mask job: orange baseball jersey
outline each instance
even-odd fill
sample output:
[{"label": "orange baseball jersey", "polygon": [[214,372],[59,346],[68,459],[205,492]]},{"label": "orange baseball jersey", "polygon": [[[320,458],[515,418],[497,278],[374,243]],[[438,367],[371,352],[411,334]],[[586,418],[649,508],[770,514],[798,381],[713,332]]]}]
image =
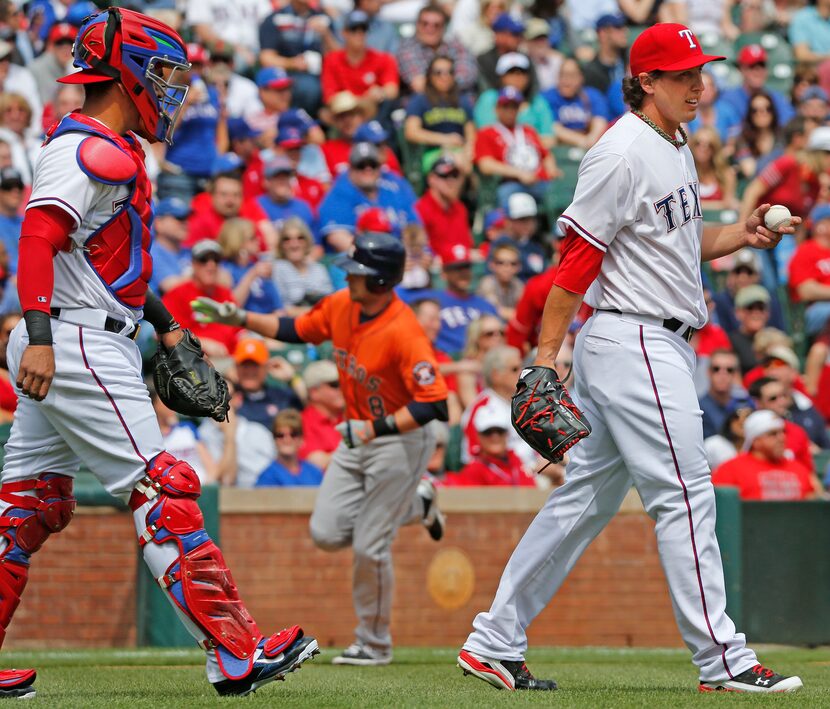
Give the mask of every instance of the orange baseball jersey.
[{"label": "orange baseball jersey", "polygon": [[438,369],[431,345],[411,309],[395,295],[391,303],[381,314],[366,322],[360,323],[360,305],[351,300],[348,289],[343,289],[323,299],[310,311],[295,319],[296,332],[302,340],[317,344],[330,339],[334,347],[334,356],[346,403],[346,417],[352,419],[376,419],[394,412],[412,401],[431,402],[447,399],[448,393],[446,383]]}]

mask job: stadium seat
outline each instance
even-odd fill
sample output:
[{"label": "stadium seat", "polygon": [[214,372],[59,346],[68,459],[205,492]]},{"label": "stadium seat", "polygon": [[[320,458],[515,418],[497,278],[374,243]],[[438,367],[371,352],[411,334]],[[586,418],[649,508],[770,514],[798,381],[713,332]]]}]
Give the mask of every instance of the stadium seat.
[{"label": "stadium seat", "polygon": [[449,431],[449,435],[445,457],[445,468],[449,471],[458,471],[463,467],[461,460],[462,441],[463,437],[460,425],[455,425],[450,427]]},{"label": "stadium seat", "polygon": [[709,225],[726,224],[735,223],[739,217],[737,210],[731,209],[707,209],[704,207],[702,211],[704,224]]},{"label": "stadium seat", "polygon": [[551,188],[546,195],[544,209],[551,227],[555,224],[558,218],[571,202],[575,191],[579,167],[581,161],[585,153],[582,149],[569,146],[557,146],[552,151],[558,166],[563,173],[562,177],[552,183]]},{"label": "stadium seat", "polygon": [[708,54],[721,56],[725,56],[728,61],[734,60],[736,50],[732,42],[722,38],[716,33],[703,33],[698,35],[703,51]]},{"label": "stadium seat", "polygon": [[404,136],[404,128],[402,124],[398,129],[397,134],[397,140],[401,155],[404,176],[410,184],[418,196],[422,195],[425,188],[425,176],[423,170],[423,159],[425,151],[425,146],[408,142]]}]

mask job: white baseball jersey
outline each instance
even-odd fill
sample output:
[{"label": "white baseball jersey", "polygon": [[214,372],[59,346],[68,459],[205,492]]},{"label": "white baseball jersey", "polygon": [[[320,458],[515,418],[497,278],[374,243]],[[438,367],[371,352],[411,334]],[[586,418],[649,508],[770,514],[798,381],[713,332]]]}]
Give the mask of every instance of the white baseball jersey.
[{"label": "white baseball jersey", "polygon": [[676,148],[638,117],[629,112],[617,121],[586,154],[580,166],[575,197],[560,219],[561,228],[571,227],[580,235],[605,253],[601,272],[586,294],[585,300],[591,307],[679,320],[698,329],[706,323],[707,314],[699,271],[689,269],[688,263],[700,263],[703,225],[696,168],[689,146]]},{"label": "white baseball jersey", "polygon": [[51,205],[59,207],[73,218],[77,227],[70,235],[73,247],[69,252],[61,251],[54,257],[54,287],[52,305],[61,308],[86,308],[106,311],[117,317],[136,322],[143,313],[125,306],[111,293],[87,260],[84,246],[90,235],[111,219],[130,196],[129,185],[108,185],[90,178],[79,166],[77,155],[79,143],[90,137],[90,133],[70,132],[54,138],[41,150],[36,164],[33,188],[27,208]]}]

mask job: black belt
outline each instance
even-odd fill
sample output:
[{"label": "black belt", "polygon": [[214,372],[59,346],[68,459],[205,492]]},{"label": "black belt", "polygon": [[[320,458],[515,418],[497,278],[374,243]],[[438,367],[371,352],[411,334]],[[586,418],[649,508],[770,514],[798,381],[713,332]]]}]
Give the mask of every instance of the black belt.
[{"label": "black belt", "polygon": [[[680,320],[676,318],[670,318],[662,320],[662,326],[679,336],[687,342],[689,342],[694,334],[697,330],[690,326],[688,326]],[[598,311],[607,312],[623,315],[626,314],[617,309],[597,309]],[[679,330],[684,327],[687,327],[683,334],[679,334]]]},{"label": "black belt", "polygon": [[[126,321],[120,320],[111,316],[107,316],[104,323],[104,330],[111,333],[120,334],[127,325]],[[138,334],[140,328],[137,324],[132,331],[124,336],[131,340],[135,340]],[[61,313],[61,308],[55,307],[50,308],[50,313],[52,317],[59,318]]]}]

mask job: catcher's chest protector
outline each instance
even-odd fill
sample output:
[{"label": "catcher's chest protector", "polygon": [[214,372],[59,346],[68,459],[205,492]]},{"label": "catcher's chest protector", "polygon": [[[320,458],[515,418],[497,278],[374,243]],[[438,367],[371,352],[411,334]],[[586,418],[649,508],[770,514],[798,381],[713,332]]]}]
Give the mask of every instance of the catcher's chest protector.
[{"label": "catcher's chest protector", "polygon": [[152,259],[149,252],[151,241],[150,228],[153,216],[151,201],[152,189],[144,162],[144,153],[134,136],[126,138],[115,133],[102,124],[79,113],[70,113],[49,129],[44,145],[67,132],[83,132],[91,135],[80,144],[76,155],[80,169],[101,184],[124,185],[130,189],[129,197],[117,206],[112,217],[88,237],[85,243],[85,255],[88,262],[116,298],[125,305],[134,309],[142,308],[152,271]]}]

